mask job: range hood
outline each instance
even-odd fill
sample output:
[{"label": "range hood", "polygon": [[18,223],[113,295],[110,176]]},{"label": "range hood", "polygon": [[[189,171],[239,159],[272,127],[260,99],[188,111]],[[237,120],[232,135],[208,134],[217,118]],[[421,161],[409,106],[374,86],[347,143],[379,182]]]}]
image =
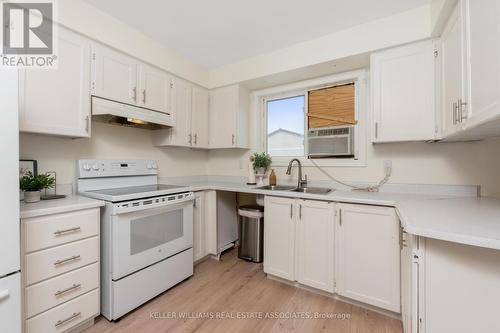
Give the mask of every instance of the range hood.
[{"label": "range hood", "polygon": [[173,123],[171,114],[135,106],[106,99],[95,96],[92,96],[92,116],[95,120],[111,124],[148,129],[162,129],[172,127]]}]

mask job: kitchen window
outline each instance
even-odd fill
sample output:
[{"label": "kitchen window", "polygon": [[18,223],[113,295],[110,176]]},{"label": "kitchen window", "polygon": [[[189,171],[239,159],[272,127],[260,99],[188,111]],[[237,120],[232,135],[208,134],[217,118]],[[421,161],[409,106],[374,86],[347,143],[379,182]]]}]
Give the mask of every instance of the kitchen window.
[{"label": "kitchen window", "polygon": [[[366,83],[364,71],[357,71],[318,79],[310,80],[295,84],[268,89],[264,91],[256,92],[257,97],[261,94],[262,102],[263,128],[262,145],[266,152],[272,156],[274,165],[284,165],[292,158],[298,158],[308,166],[314,158],[315,164],[327,166],[365,166],[366,135],[365,131],[366,113]],[[301,88],[286,91],[288,88]]]}]

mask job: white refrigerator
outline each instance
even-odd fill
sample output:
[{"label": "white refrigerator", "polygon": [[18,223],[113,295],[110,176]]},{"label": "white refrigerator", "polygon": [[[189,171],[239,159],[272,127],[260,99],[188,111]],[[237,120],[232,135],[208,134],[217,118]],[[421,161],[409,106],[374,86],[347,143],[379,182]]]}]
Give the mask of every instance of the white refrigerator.
[{"label": "white refrigerator", "polygon": [[0,332],[21,333],[21,315],[20,240],[19,199],[19,143],[18,120],[18,77],[17,70],[7,69],[0,69],[0,152],[1,156],[0,171],[1,182],[0,191],[0,203],[1,207],[0,222]]}]

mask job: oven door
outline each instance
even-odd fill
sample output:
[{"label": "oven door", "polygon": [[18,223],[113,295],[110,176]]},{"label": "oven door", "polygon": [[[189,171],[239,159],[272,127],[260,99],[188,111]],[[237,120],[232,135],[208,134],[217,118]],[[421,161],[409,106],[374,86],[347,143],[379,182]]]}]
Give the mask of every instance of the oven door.
[{"label": "oven door", "polygon": [[185,202],[170,204],[160,207],[113,215],[111,227],[112,241],[112,279],[116,280],[192,247],[193,243],[193,200]]}]

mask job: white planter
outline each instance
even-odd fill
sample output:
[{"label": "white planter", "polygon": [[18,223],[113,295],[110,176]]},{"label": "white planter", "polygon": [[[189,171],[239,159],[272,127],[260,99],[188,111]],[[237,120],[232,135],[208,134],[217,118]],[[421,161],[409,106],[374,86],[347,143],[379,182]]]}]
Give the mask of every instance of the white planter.
[{"label": "white planter", "polygon": [[40,199],[41,191],[25,191],[24,194],[24,202],[27,203],[32,203],[40,201]]},{"label": "white planter", "polygon": [[256,174],[261,175],[265,175],[267,171],[267,169],[262,167],[261,168],[257,168],[256,170]]}]

